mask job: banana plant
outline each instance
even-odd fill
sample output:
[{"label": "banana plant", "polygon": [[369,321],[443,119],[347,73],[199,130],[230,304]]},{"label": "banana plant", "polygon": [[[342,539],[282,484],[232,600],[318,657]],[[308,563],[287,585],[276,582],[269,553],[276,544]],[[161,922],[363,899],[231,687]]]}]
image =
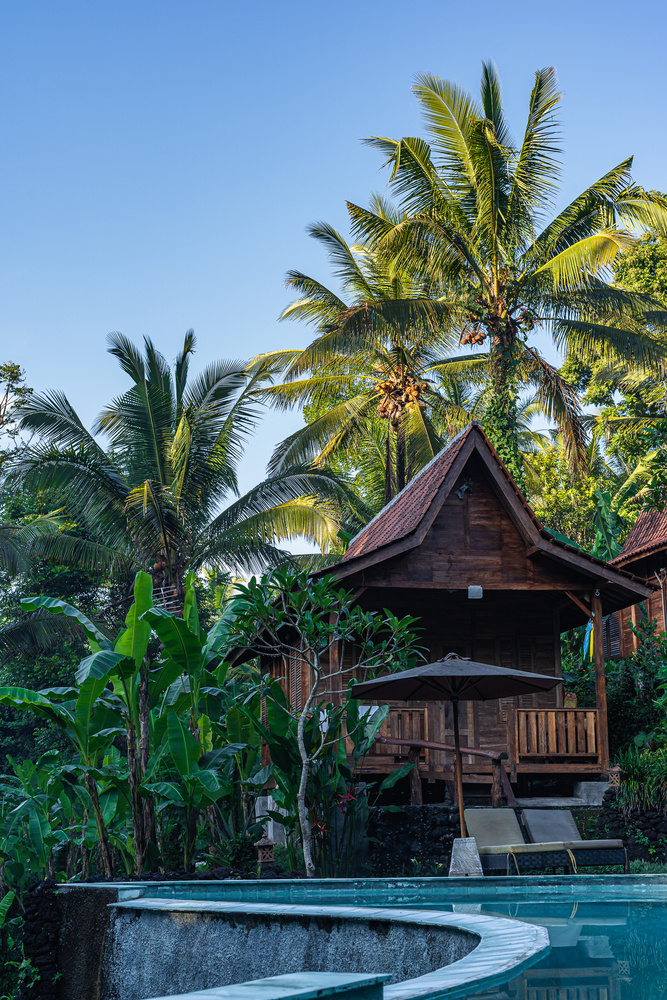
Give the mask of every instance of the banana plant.
[{"label": "banana plant", "polygon": [[182,820],[183,834],[183,864],[186,871],[190,868],[194,852],[198,818],[204,810],[217,806],[220,800],[232,796],[233,786],[228,765],[243,747],[233,743],[213,751],[204,752],[200,743],[173,708],[168,713],[167,720],[166,763],[178,776],[179,780],[159,781],[147,784],[147,790],[158,797],[158,812],[170,808],[175,809]]},{"label": "banana plant", "polygon": [[105,694],[109,658],[117,655],[108,650],[100,650],[87,658],[87,677],[78,688],[52,688],[37,692],[19,687],[0,687],[0,703],[9,707],[29,712],[52,723],[62,731],[78,753],[86,791],[89,797],[96,823],[103,869],[108,878],[112,875],[112,862],[107,832],[100,804],[98,786],[94,774],[101,756],[110,746],[117,734],[123,732],[120,716]]},{"label": "banana plant", "polygon": [[229,634],[229,610],[220,618],[208,634],[201,629],[195,590],[195,573],[187,574],[185,585],[184,614],[181,618],[161,608],[152,607],[144,613],[143,618],[153,630],[162,644],[165,654],[151,676],[150,685],[151,706],[160,708],[162,713],[169,707],[188,712],[191,732],[204,747],[211,734],[210,722],[220,717],[220,699],[224,697],[223,688],[229,665],[220,659]]}]

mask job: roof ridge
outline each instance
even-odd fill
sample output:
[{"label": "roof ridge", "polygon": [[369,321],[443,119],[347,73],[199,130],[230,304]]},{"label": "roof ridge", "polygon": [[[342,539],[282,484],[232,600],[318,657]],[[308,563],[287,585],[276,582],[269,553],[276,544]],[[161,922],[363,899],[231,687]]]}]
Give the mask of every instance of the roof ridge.
[{"label": "roof ridge", "polygon": [[636,521],[630,531],[621,551],[610,563],[614,564],[626,563],[647,555],[656,550],[667,548],[667,510],[647,509],[641,510]]},{"label": "roof ridge", "polygon": [[365,525],[361,529],[350,541],[348,548],[359,538],[370,529],[373,524],[386,515],[389,510],[402,498],[407,490],[412,488],[427,471],[437,462],[445,457],[459,440],[460,440],[475,426],[480,426],[477,422],[472,421],[462,430],[421,469],[386,505],[382,507],[378,513]]},{"label": "roof ridge", "polygon": [[[354,536],[342,558],[343,562],[356,557],[354,550],[358,543],[363,548],[364,541],[370,534],[372,550],[383,547],[387,543],[379,540],[373,541],[373,529],[382,521],[388,523],[394,509],[410,502],[406,498],[417,496],[419,488],[438,465],[444,464],[443,480],[449,471],[447,460],[453,461],[467,436],[474,428],[480,425],[472,421],[453,438],[446,447],[441,449],[390,501]],[[418,528],[418,523],[404,530],[399,530],[392,540],[395,541],[399,538],[405,538]],[[432,500],[432,495],[429,500],[429,505]],[[438,490],[442,483],[438,483]]]}]

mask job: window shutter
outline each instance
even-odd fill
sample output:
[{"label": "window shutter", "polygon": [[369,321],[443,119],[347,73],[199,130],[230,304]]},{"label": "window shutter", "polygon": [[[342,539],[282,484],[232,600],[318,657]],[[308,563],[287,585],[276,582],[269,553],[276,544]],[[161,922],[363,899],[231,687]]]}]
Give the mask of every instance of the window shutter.
[{"label": "window shutter", "polygon": [[302,662],[300,658],[290,656],[289,681],[289,699],[290,705],[294,711],[301,711],[302,705]]}]

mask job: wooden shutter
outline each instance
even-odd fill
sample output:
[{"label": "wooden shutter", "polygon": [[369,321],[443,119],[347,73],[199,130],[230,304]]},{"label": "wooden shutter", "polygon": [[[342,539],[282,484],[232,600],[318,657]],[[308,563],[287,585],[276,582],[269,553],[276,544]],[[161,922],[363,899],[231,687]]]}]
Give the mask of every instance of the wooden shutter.
[{"label": "wooden shutter", "polygon": [[291,708],[296,711],[300,711],[302,707],[302,659],[290,655],[289,666],[289,700]]}]

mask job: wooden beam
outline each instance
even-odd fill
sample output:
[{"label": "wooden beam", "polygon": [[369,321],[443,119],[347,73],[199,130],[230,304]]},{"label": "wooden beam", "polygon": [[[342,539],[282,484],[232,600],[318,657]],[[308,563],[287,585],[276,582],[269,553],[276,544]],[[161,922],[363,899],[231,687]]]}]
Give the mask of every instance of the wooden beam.
[{"label": "wooden beam", "polygon": [[588,617],[592,617],[592,610],[584,601],[580,599],[574,594],[569,590],[565,592],[566,596],[582,610]]},{"label": "wooden beam", "polygon": [[594,643],[595,686],[596,706],[598,714],[599,740],[600,760],[602,773],[607,773],[609,765],[609,748],[607,718],[606,682],[605,675],[604,645],[602,603],[598,590],[593,593],[592,602]]},{"label": "wooden beam", "polygon": [[639,581],[630,579],[607,564],[598,564],[584,554],[580,555],[556,544],[541,539],[537,544],[540,554],[559,562],[565,563],[581,571],[583,575],[598,580],[600,584],[611,584],[625,590],[630,594],[634,593],[640,600],[650,596],[655,588]]},{"label": "wooden beam", "polygon": [[501,762],[500,767],[500,773],[501,781],[507,800],[508,807],[517,808],[517,802],[508,776]]},{"label": "wooden beam", "polygon": [[[395,738],[382,736],[376,736],[375,741],[384,744],[423,748],[453,752],[456,746],[433,741],[414,739]],[[505,751],[497,750],[487,750],[462,746],[461,753],[467,755],[481,756],[491,760],[504,760],[508,759],[508,755]]]}]

